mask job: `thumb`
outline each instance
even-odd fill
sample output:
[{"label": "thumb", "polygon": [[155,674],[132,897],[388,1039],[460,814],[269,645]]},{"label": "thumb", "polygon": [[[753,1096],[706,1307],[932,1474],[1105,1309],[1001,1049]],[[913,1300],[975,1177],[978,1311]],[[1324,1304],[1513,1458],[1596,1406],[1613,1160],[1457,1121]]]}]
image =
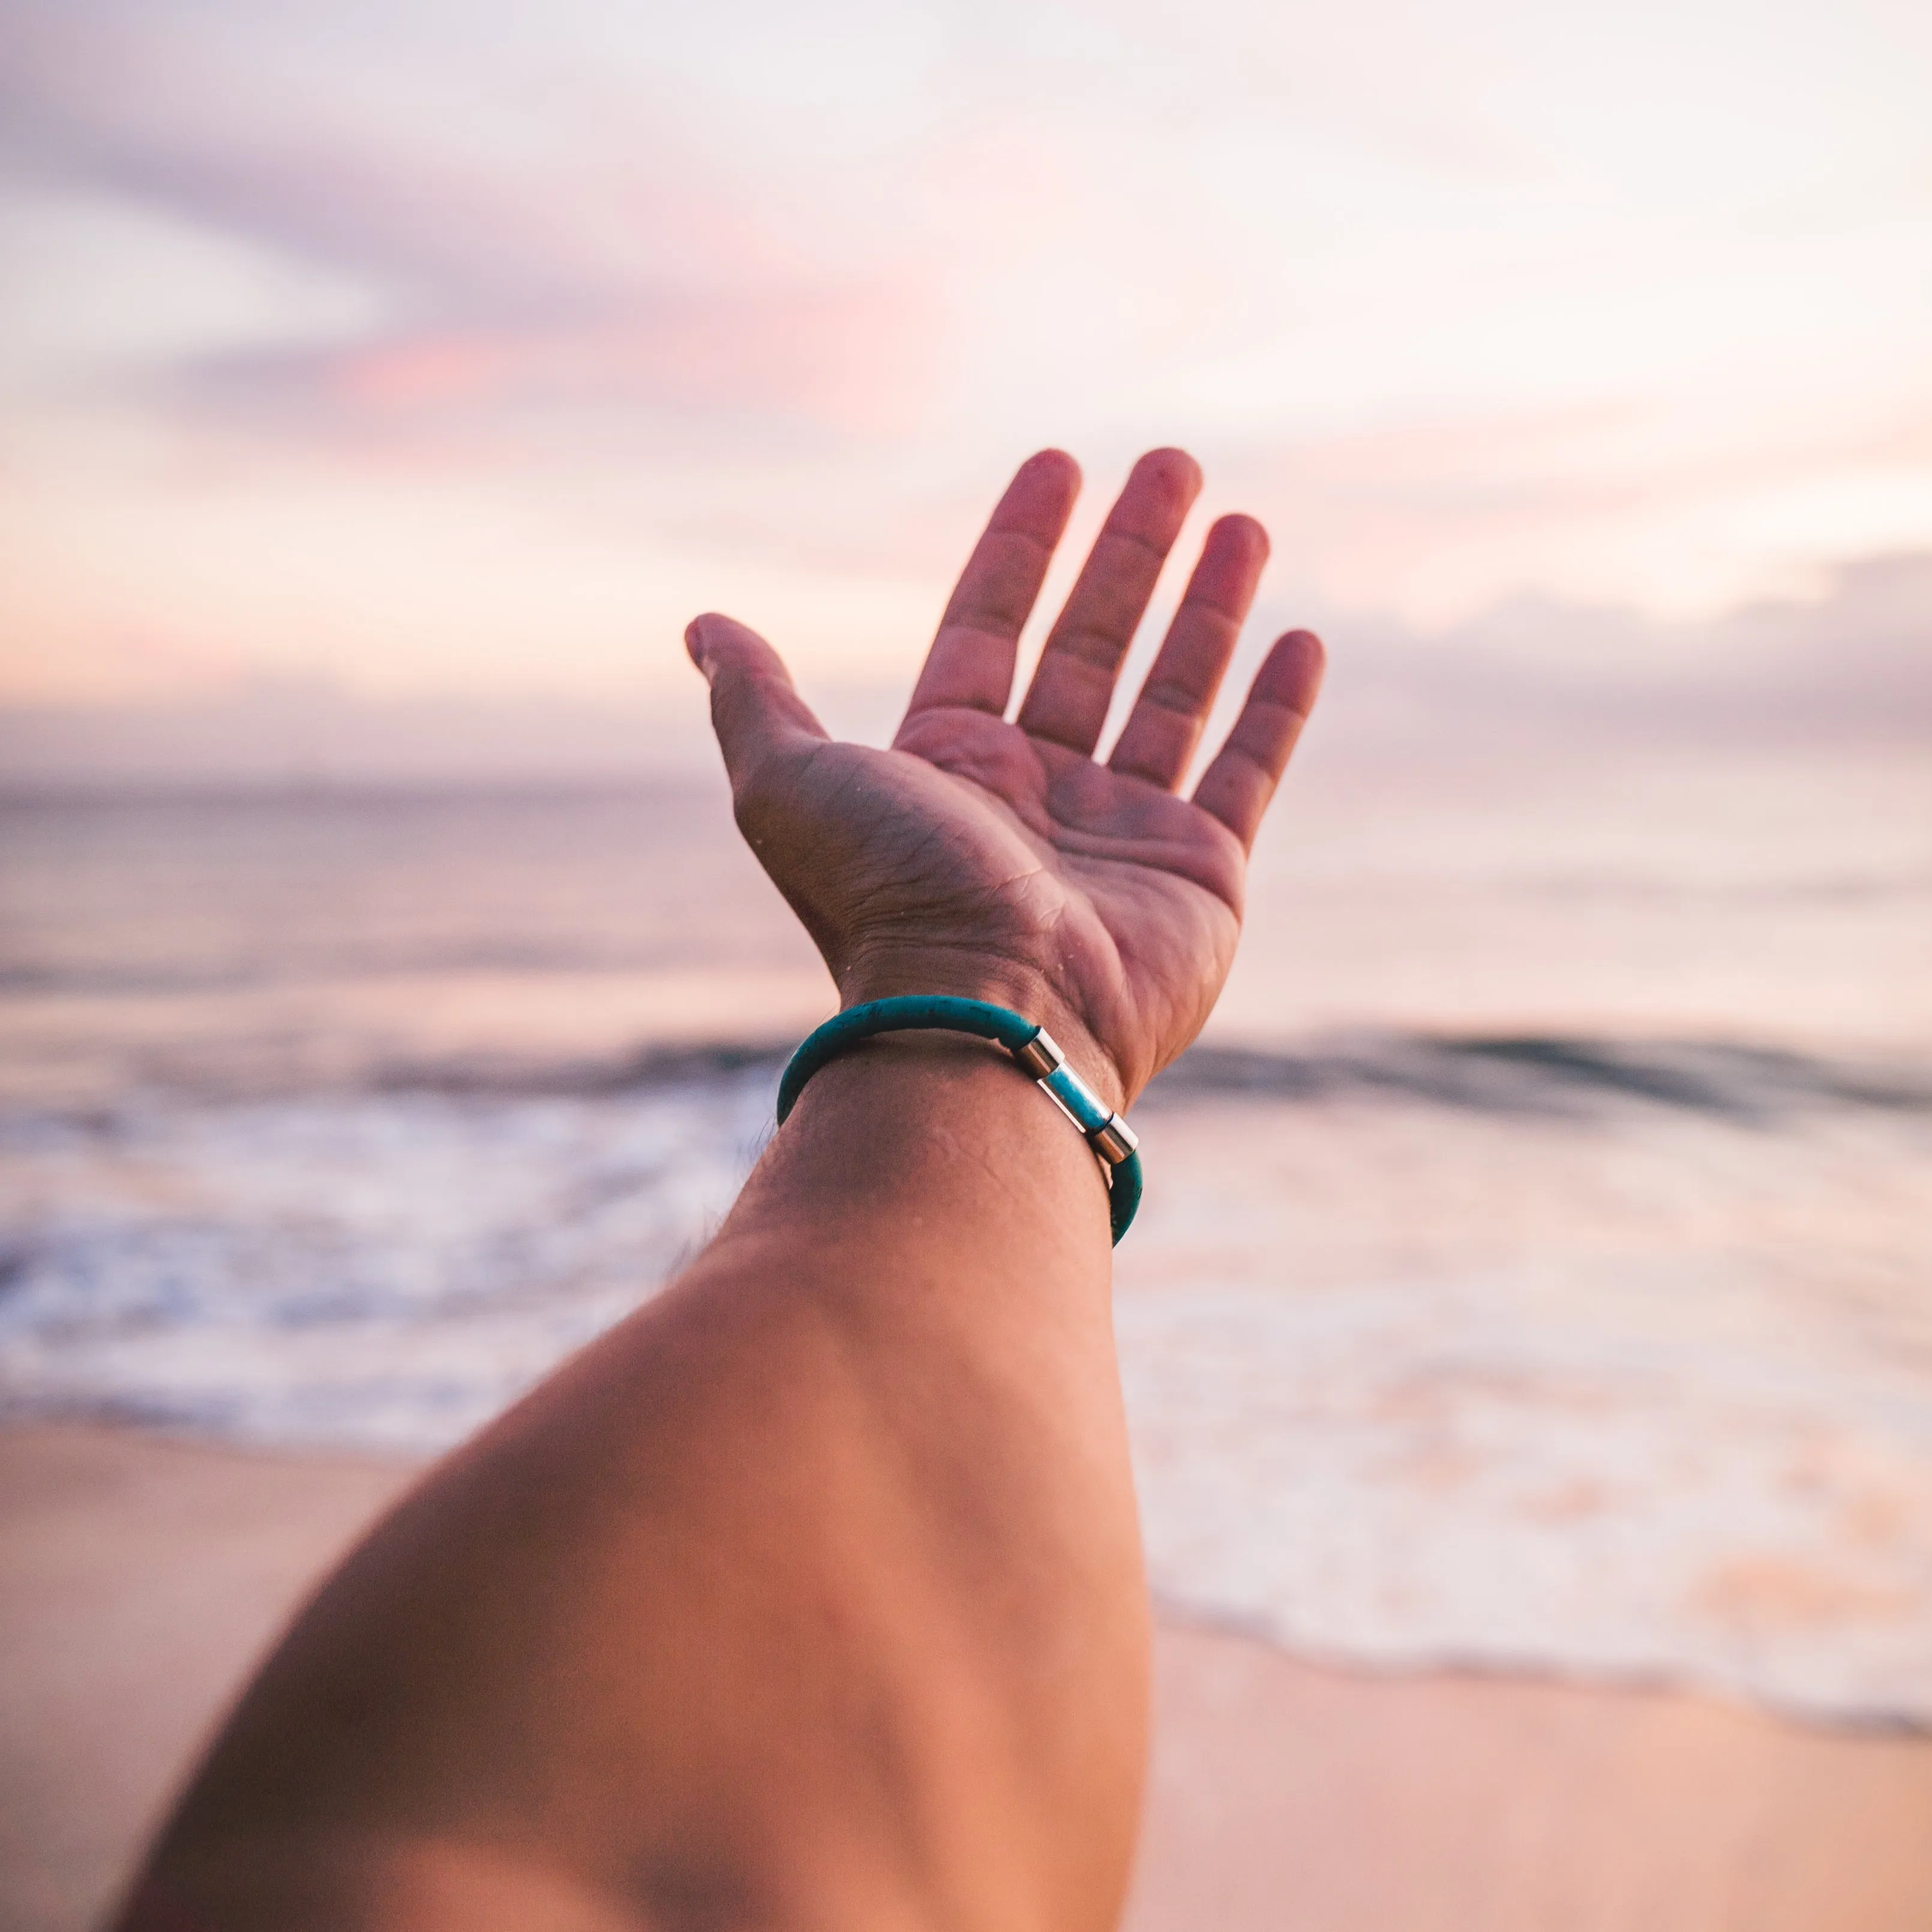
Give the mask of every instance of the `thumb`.
[{"label": "thumb", "polygon": [[686,632],[687,650],[710,686],[712,720],[734,789],[769,753],[829,735],[794,687],[789,674],[776,651],[758,634],[731,619],[714,613],[694,619]]}]

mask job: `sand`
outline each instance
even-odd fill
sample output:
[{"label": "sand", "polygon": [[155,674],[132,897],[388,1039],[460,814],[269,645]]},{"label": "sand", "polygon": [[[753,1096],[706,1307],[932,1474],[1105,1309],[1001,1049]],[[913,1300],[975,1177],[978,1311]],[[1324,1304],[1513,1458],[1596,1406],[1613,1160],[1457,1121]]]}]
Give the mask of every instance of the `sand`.
[{"label": "sand", "polygon": [[[1155,1760],[1130,1932],[1922,1932],[1932,1924],[1932,1740],[1810,1729],[1698,1696],[1453,1675],[1381,1678],[1318,1667],[1240,1637],[1166,1624],[1157,1638]],[[410,1476],[401,1466],[249,1454],[98,1429],[0,1430],[0,1926],[7,1932],[72,1932],[99,1917],[190,1756],[242,1677],[317,1574]]]}]

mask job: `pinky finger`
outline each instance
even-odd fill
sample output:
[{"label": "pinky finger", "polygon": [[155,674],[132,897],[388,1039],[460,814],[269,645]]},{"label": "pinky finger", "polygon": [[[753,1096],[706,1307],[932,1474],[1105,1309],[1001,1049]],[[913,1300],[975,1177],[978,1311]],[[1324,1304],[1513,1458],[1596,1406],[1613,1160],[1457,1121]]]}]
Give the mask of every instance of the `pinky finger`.
[{"label": "pinky finger", "polygon": [[1192,802],[1226,826],[1246,848],[1250,846],[1319,689],[1325,662],[1324,646],[1313,632],[1294,630],[1276,640],[1260,668],[1228,736],[1197,785]]}]

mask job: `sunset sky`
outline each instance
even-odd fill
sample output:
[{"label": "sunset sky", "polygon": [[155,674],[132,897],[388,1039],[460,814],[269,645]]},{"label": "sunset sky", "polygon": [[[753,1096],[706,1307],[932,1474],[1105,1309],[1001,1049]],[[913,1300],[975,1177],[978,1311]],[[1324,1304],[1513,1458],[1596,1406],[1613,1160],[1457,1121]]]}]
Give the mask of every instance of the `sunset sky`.
[{"label": "sunset sky", "polygon": [[[977,518],[1020,456],[1057,442],[1087,466],[1090,517],[1138,448],[1182,442],[1208,470],[1204,512],[1250,508],[1275,533],[1268,610],[1442,631],[1528,596],[1682,623],[1755,599],[1821,596],[1840,564],[1932,548],[1932,8],[1903,0],[1292,4],[711,0],[705,7],[478,0],[7,0],[0,22],[0,700],[123,704],[301,676],[386,697],[634,694],[675,674],[684,619],[720,607],[767,629],[811,674],[872,675],[921,640]],[[1601,647],[1602,629],[1553,624],[1524,647],[1556,656]]]}]

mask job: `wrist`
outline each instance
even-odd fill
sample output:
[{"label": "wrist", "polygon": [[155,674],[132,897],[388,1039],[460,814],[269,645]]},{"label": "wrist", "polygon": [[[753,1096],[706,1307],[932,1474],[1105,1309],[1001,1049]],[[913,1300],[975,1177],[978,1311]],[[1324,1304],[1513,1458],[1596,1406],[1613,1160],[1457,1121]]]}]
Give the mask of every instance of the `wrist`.
[{"label": "wrist", "polygon": [[1124,1112],[1130,1096],[1118,1064],[1078,1010],[1054,987],[1048,975],[1037,968],[974,950],[934,946],[868,955],[836,976],[842,1009],[908,994],[936,994],[981,1000],[1007,1008],[1044,1028],[1060,1046],[1071,1066],[1112,1109]]},{"label": "wrist", "polygon": [[[989,1040],[948,1029],[920,1028],[861,1038],[819,1066],[797,1090],[760,1169],[806,1180],[792,1190],[793,1210],[845,1232],[868,1224],[882,1213],[916,1229],[935,1226],[961,1204],[980,1225],[989,1184],[1000,1204],[997,1215],[1003,1233],[1036,1249],[1046,1239],[1042,1220],[1060,1238],[1084,1242],[1092,1231],[1083,1202],[1101,1203],[1112,1221],[1113,1198],[1092,1146],[1034,1085],[1028,1070]],[[744,1225],[746,1216],[734,1209],[733,1222]]]}]

